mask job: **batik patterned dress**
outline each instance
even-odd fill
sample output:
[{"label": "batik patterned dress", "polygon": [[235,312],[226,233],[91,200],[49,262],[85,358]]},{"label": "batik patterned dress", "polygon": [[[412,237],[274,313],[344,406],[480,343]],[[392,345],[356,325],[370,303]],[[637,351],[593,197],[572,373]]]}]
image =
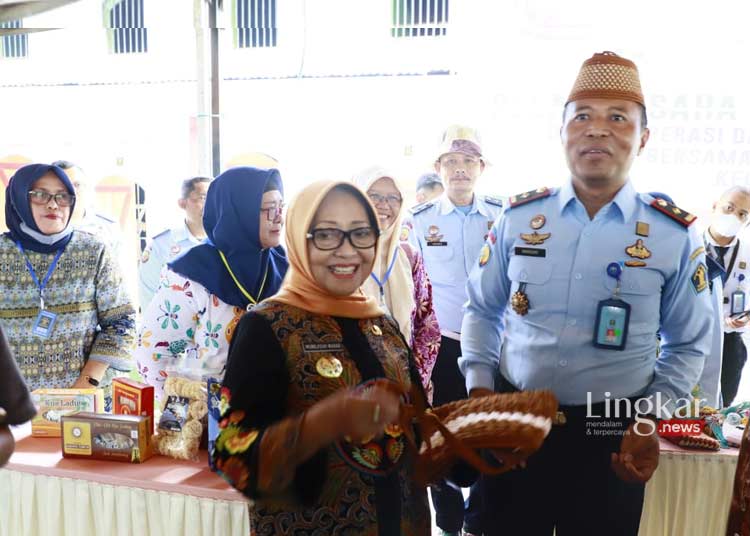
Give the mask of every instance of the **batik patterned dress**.
[{"label": "batik patterned dress", "polygon": [[413,482],[414,453],[408,448],[405,436],[397,426],[388,427],[382,439],[368,438],[360,442],[340,441],[323,449],[301,464],[295,458],[298,435],[305,410],[337,390],[359,386],[364,389],[376,378],[388,378],[409,389],[412,384],[420,384],[419,375],[395,323],[386,317],[358,320],[315,315],[290,305],[269,301],[258,306],[241,320],[233,345],[222,392],[222,422],[213,455],[220,474],[245,495],[256,500],[251,516],[253,535],[302,535],[429,536],[430,516],[425,489]]},{"label": "batik patterned dress", "polygon": [[[103,386],[119,371],[124,372],[131,370],[134,364],[131,355],[135,332],[135,313],[123,284],[121,274],[106,245],[92,234],[76,230],[61,256],[45,290],[45,308],[57,315],[51,336],[45,339],[32,334],[32,329],[39,312],[39,290],[28,270],[23,256],[8,234],[0,238],[0,321],[21,372],[29,388],[70,388],[78,378],[87,358],[110,365]],[[25,251],[39,279],[43,279],[56,254]]]},{"label": "batik patterned dress", "polygon": [[409,243],[403,242],[399,245],[407,256],[411,266],[414,285],[414,296],[415,306],[412,314],[411,347],[414,357],[423,385],[427,389],[429,398],[431,402],[432,385],[430,380],[440,347],[441,335],[432,299],[432,286],[426,271],[422,257]]}]

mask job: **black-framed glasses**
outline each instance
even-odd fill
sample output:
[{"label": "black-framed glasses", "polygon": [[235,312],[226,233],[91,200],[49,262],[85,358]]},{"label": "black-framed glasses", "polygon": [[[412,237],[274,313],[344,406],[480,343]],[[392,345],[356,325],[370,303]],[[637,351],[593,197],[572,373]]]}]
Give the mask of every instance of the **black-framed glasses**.
[{"label": "black-framed glasses", "polygon": [[58,206],[65,207],[69,207],[74,203],[76,196],[66,193],[58,193],[54,194],[41,190],[32,190],[28,192],[30,201],[37,205],[47,205],[52,198]]},{"label": "black-framed glasses", "polygon": [[265,208],[260,208],[261,212],[265,212],[267,221],[274,222],[281,218],[285,209],[284,203],[279,205],[275,205],[271,207]]},{"label": "black-framed glasses", "polygon": [[391,206],[397,206],[401,205],[402,201],[401,197],[394,194],[385,195],[385,196],[375,193],[369,193],[368,191],[368,196],[375,205],[386,203]]},{"label": "black-framed glasses", "polygon": [[368,249],[375,246],[379,235],[378,230],[368,226],[353,229],[346,231],[336,228],[320,228],[312,230],[306,235],[308,239],[312,239],[314,245],[318,250],[326,251],[338,249],[343,243],[344,239],[348,239],[350,244],[357,249]]}]

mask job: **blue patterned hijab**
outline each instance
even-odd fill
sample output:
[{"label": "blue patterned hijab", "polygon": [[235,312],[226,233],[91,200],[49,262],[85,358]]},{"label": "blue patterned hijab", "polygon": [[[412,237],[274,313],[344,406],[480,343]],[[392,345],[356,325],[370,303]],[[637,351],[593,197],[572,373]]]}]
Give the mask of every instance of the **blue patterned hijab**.
[{"label": "blue patterned hijab", "polygon": [[[28,192],[32,189],[32,185],[45,174],[52,172],[57,176],[71,195],[75,194],[74,187],[65,172],[57,166],[44,164],[29,164],[18,169],[11,179],[6,189],[5,208],[6,224],[10,232],[6,233],[14,242],[19,242],[25,250],[30,250],[42,253],[50,253],[64,248],[72,237],[73,227],[70,222],[70,216],[63,232],[50,235],[43,234],[34,220]],[[70,208],[70,215],[72,216],[75,203]]]},{"label": "blue patterned hijab", "polygon": [[283,195],[281,179],[278,171],[248,167],[236,167],[223,172],[210,184],[204,209],[203,222],[208,239],[203,243],[192,248],[168,264],[171,270],[203,285],[210,292],[227,304],[244,308],[250,303],[235,283],[220,256],[219,251],[223,252],[229,266],[240,283],[258,302],[276,293],[286,272],[288,265],[285,250],[280,246],[270,249],[263,249],[260,243],[259,224],[263,193],[269,181],[275,179]]}]

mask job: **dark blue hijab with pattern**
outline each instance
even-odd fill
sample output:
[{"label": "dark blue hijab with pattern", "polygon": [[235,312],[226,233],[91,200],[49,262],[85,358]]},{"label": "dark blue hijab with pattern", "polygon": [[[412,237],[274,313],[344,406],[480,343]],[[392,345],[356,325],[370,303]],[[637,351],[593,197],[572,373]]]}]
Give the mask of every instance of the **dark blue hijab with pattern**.
[{"label": "dark blue hijab with pattern", "polygon": [[11,179],[6,189],[5,208],[5,216],[6,224],[9,230],[6,234],[15,242],[20,243],[24,250],[29,250],[41,253],[52,253],[65,247],[72,237],[73,227],[70,222],[75,204],[71,205],[69,218],[64,230],[59,233],[48,235],[43,234],[34,220],[29,197],[29,192],[35,182],[47,173],[54,173],[60,180],[69,194],[75,195],[74,186],[64,171],[57,166],[44,164],[29,164],[18,169]]},{"label": "dark blue hijab with pattern", "polygon": [[244,308],[250,303],[234,281],[221,258],[219,251],[223,253],[231,270],[242,285],[257,302],[276,293],[286,272],[288,265],[285,250],[280,246],[266,250],[260,245],[259,222],[263,195],[269,181],[274,180],[283,195],[283,187],[278,170],[249,167],[236,167],[221,173],[209,186],[204,209],[203,222],[207,237],[204,243],[192,248],[168,264],[171,270],[203,285],[210,292],[227,304]]}]

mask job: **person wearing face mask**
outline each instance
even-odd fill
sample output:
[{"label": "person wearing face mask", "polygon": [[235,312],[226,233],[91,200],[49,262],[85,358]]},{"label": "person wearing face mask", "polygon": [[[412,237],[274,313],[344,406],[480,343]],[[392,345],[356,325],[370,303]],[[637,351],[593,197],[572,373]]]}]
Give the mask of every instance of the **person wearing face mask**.
[{"label": "person wearing face mask", "polygon": [[404,431],[397,425],[400,405],[397,390],[411,391],[425,403],[418,371],[396,323],[360,287],[369,277],[379,252],[377,215],[364,193],[352,184],[321,180],[306,187],[294,200],[287,216],[286,243],[289,250],[290,269],[279,293],[260,304],[242,318],[231,346],[222,391],[222,422],[213,455],[219,474],[256,503],[250,514],[254,534],[355,534],[365,536],[429,536],[430,516],[426,490],[414,482],[414,451],[406,448]]},{"label": "person wearing face mask", "polygon": [[747,331],[750,315],[741,315],[742,311],[750,310],[750,299],[748,295],[750,271],[750,246],[745,239],[740,240],[738,234],[750,223],[750,188],[735,186],[726,191],[714,205],[710,225],[704,234],[706,252],[721,268],[721,276],[723,284],[723,309],[721,313],[721,320],[724,334],[721,370],[721,392],[723,406],[727,407],[731,405],[737,393],[743,368],[747,359],[747,351],[741,335]]},{"label": "person wearing face mask", "polygon": [[41,388],[81,388],[104,387],[106,403],[112,402],[108,393],[112,377],[129,371],[134,367],[130,354],[135,333],[135,312],[123,287],[121,273],[107,245],[94,235],[73,228],[71,217],[76,201],[73,185],[64,171],[55,165],[32,164],[20,168],[11,179],[6,191],[6,223],[9,229],[0,240],[0,252],[5,260],[0,266],[0,294],[3,298],[0,308],[0,322],[21,373],[30,390]]},{"label": "person wearing face mask", "polygon": [[393,173],[379,166],[374,166],[360,172],[353,181],[365,191],[376,209],[382,231],[379,240],[379,255],[375,260],[373,272],[362,286],[365,293],[378,299],[380,305],[390,313],[413,352],[422,381],[430,399],[432,387],[430,379],[440,345],[440,332],[432,301],[432,288],[421,256],[409,243],[400,241],[399,233],[403,202],[402,190]]},{"label": "person wearing face mask", "polygon": [[203,210],[209,185],[212,179],[208,177],[196,176],[183,181],[181,187],[181,194],[177,205],[184,211],[185,215],[182,224],[174,228],[166,230],[156,235],[142,253],[139,268],[139,279],[140,303],[141,309],[145,310],[159,286],[161,270],[167,262],[202,242],[207,237],[203,225]]},{"label": "person wearing face mask", "polygon": [[247,167],[236,167],[223,172],[209,185],[203,213],[203,223],[208,239],[167,264],[159,289],[144,312],[143,324],[139,332],[135,354],[141,376],[154,387],[159,398],[167,375],[166,368],[185,352],[194,352],[205,371],[216,374],[223,370],[234,331],[241,316],[263,299],[277,292],[288,267],[285,250],[280,246],[283,204],[283,188],[279,171]]}]

